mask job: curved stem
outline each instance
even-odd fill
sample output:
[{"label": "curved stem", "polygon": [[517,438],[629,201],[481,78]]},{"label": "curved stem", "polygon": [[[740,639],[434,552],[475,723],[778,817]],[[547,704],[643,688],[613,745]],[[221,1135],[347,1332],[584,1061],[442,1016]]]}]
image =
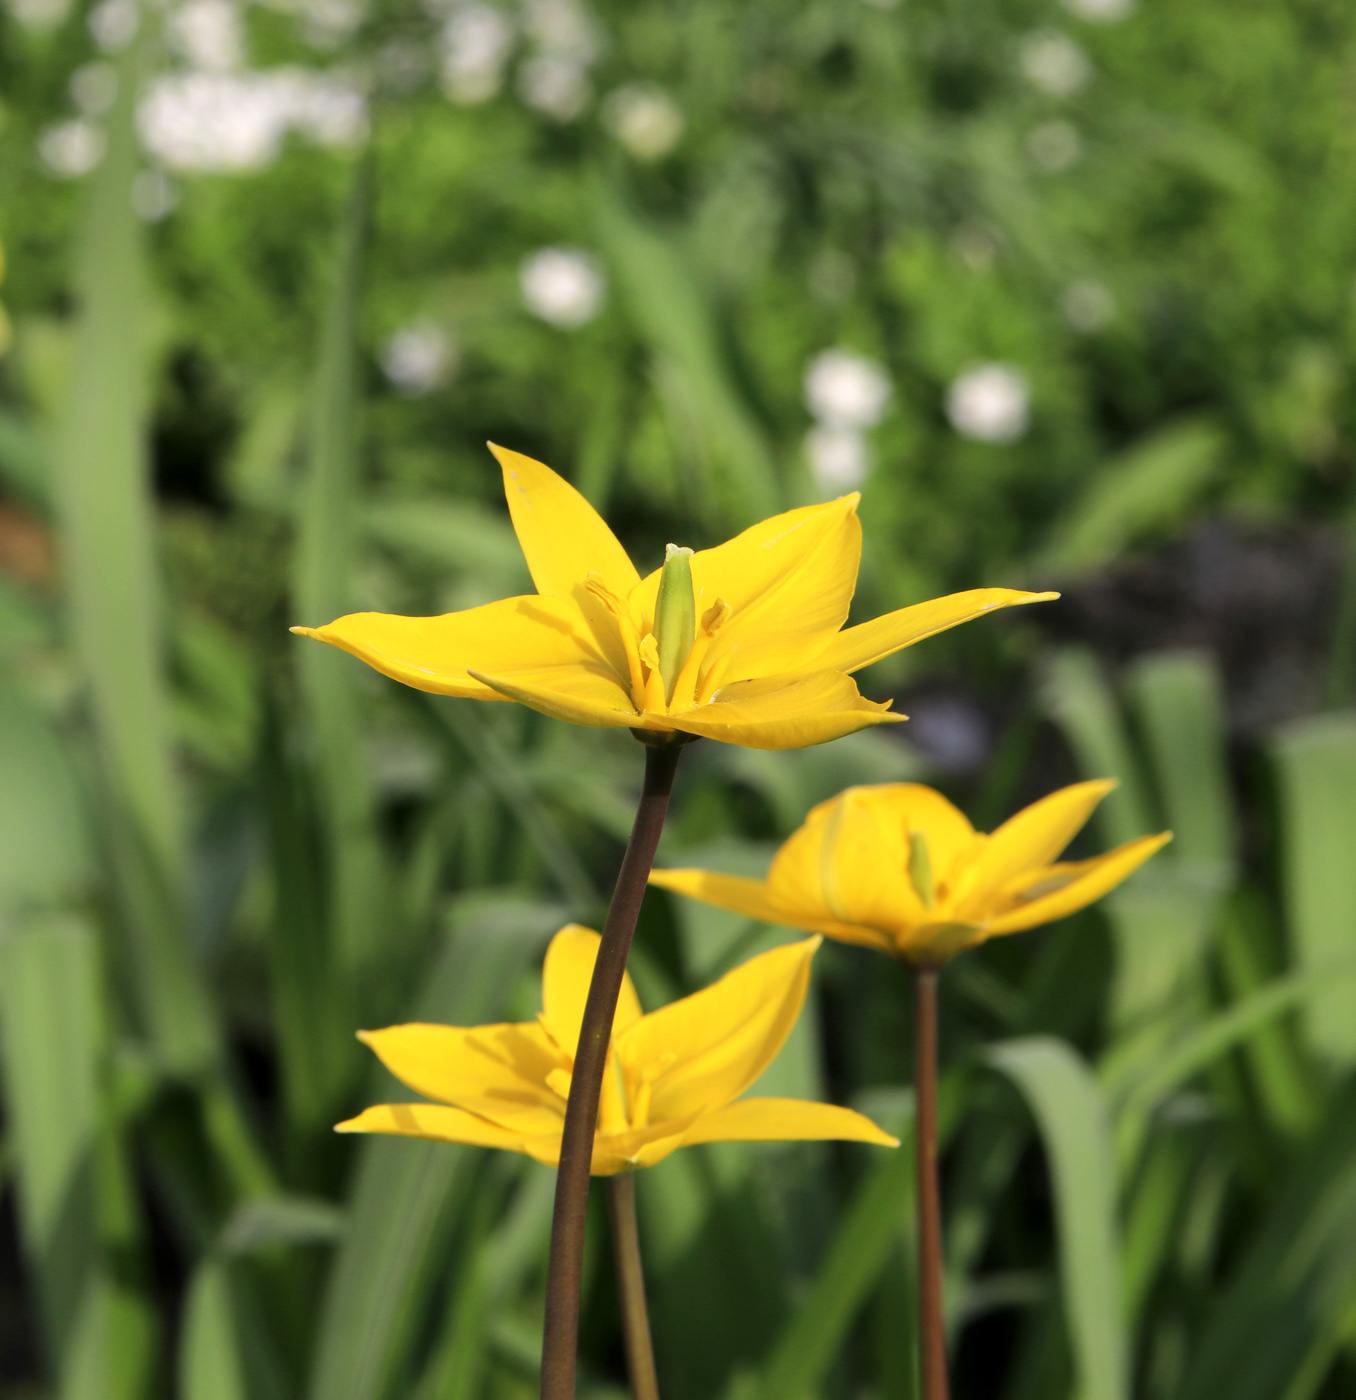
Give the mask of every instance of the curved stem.
[{"label": "curved stem", "polygon": [[610,904],[584,1011],[563,1128],[549,1255],[541,1381],[541,1400],[574,1400],[581,1282],[586,1213],[596,1121],[613,1020],[636,922],[662,829],[681,746],[673,744],[647,746],[644,783],[635,821]]},{"label": "curved stem", "polygon": [[937,986],[939,971],[936,967],[915,968],[916,1047],[915,1064],[916,1139],[919,1227],[919,1286],[923,1400],[947,1400],[948,1390],[946,1339],[943,1304],[942,1235],[938,1165],[936,1101],[937,1059]]},{"label": "curved stem", "polygon": [[637,1221],[635,1172],[623,1172],[609,1178],[609,1200],[618,1290],[621,1307],[629,1376],[633,1400],[660,1400],[647,1307]]}]

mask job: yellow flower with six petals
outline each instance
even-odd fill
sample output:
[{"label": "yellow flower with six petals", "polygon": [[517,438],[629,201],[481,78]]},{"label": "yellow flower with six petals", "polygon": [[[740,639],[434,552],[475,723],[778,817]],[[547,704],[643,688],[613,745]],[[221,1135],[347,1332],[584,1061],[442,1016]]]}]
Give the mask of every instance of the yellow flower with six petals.
[{"label": "yellow flower with six petals", "polygon": [[[537,592],[438,617],[420,618],[374,613],[351,614],[323,627],[292,629],[347,650],[384,674],[424,691],[487,700],[513,700],[575,724],[707,737],[756,748],[785,749],[823,742],[866,727],[904,718],[860,696],[850,673],[924,638],[995,609],[1058,596],[997,588],[977,589],[918,604],[844,630],[862,549],[856,494],[774,516],[719,547],[694,553],[670,547],[668,565],[642,578],[605,522],[570,484],[537,461],[491,445],[502,467],[509,510]],[[663,579],[674,607],[660,606]]]},{"label": "yellow flower with six petals", "polygon": [[[592,1173],[600,1176],[652,1165],[682,1146],[714,1141],[858,1140],[896,1147],[897,1141],[859,1113],[835,1105],[776,1098],[739,1099],[778,1053],[802,1008],[818,937],[758,955],[702,991],[645,1016],[628,975],[618,1000],[593,1151]],[[574,1056],[600,938],[591,931],[571,924],[556,934],[548,949],[543,974],[543,1011],[535,1022],[464,1028],[421,1023],[360,1034],[397,1078],[435,1102],[375,1106],[339,1126],[337,1131],[386,1133],[515,1150],[557,1166]]]},{"label": "yellow flower with six petals", "polygon": [[1170,839],[1170,832],[1139,838],[1103,855],[1076,863],[1053,863],[1115,783],[1101,779],[1068,786],[1027,807],[990,834],[976,833],[965,816],[935,790],[913,783],[853,787],[812,809],[803,825],[781,846],[764,881],[692,869],[658,870],[649,877],[654,885],[773,924],[812,929],[842,941],[875,947],[920,966],[938,966],[962,950],[994,936],[1034,928],[1081,909],[1112,889]]}]

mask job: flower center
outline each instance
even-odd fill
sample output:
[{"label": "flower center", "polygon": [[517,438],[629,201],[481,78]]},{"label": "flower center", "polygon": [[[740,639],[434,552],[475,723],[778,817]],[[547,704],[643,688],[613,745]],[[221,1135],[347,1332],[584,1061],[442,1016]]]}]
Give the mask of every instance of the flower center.
[{"label": "flower center", "polygon": [[696,628],[695,602],[690,563],[693,551],[670,543],[667,547],[658,593],[654,630],[658,654],[658,667],[663,684],[666,705],[672,701],[677,680],[692,650]]}]

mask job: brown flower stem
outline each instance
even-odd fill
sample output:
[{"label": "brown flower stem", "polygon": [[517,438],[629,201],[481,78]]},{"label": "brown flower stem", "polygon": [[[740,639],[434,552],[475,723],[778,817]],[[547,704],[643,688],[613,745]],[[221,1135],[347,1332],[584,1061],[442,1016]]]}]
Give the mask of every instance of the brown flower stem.
[{"label": "brown flower stem", "polygon": [[562,1136],[549,1255],[541,1377],[541,1400],[574,1400],[585,1223],[597,1113],[615,1009],[640,908],[664,822],[682,741],[647,746],[644,782],[636,817],[609,907],[582,1020]]},{"label": "brown flower stem", "polygon": [[630,1382],[633,1400],[660,1400],[646,1299],[637,1220],[635,1172],[623,1172],[609,1178],[609,1201],[616,1269]]},{"label": "brown flower stem", "polygon": [[948,1400],[946,1337],[943,1304],[942,1233],[938,1168],[936,1098],[937,1068],[937,988],[939,968],[918,967],[914,970],[916,1023],[915,1083],[918,1220],[919,1224],[919,1294],[923,1400]]}]

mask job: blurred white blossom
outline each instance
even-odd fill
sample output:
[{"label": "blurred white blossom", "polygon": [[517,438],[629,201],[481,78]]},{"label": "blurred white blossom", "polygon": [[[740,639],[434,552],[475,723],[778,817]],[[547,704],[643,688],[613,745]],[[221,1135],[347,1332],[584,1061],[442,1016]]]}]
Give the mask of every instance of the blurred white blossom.
[{"label": "blurred white blossom", "polygon": [[824,425],[837,429],[863,430],[874,427],[883,416],[891,394],[890,380],[883,367],[873,360],[841,349],[831,349],[822,352],[812,360],[806,371],[804,382],[805,401],[810,412]]},{"label": "blurred white blossom", "polygon": [[527,105],[560,122],[572,121],[585,107],[591,94],[587,65],[566,55],[539,54],[525,61],[519,68],[516,87],[519,95]]},{"label": "blurred white blossom", "polygon": [[580,114],[591,97],[590,70],[600,51],[595,25],[579,0],[524,0],[524,27],[535,51],[519,66],[516,88],[524,103],[557,121],[568,122]]},{"label": "blurred white blossom", "polygon": [[820,424],[809,431],[805,439],[805,452],[814,479],[824,495],[835,495],[855,489],[863,483],[869,470],[868,450],[863,434],[855,429]]},{"label": "blurred white blossom", "polygon": [[421,320],[401,328],[390,337],[382,349],[380,359],[384,373],[399,392],[410,397],[417,397],[428,393],[445,382],[454,365],[453,347],[445,331],[435,323]]},{"label": "blurred white blossom", "polygon": [[563,328],[576,328],[588,322],[597,314],[605,289],[605,280],[596,260],[587,253],[572,248],[552,247],[539,250],[525,260],[520,270],[520,289],[524,304],[530,312],[548,323]]},{"label": "blurred white blossom", "polygon": [[1028,153],[1035,164],[1042,170],[1051,174],[1062,173],[1076,164],[1082,153],[1083,145],[1079,131],[1070,123],[1063,120],[1054,120],[1037,125],[1029,132],[1026,141]]},{"label": "blurred white blossom", "polygon": [[139,20],[139,12],[135,0],[102,0],[89,13],[87,23],[91,34],[98,46],[105,52],[118,52],[128,44],[137,31]]},{"label": "blurred white blossom", "polygon": [[98,164],[104,153],[106,141],[103,129],[81,117],[52,125],[44,130],[38,140],[39,156],[50,173],[61,178],[77,178],[86,174]]},{"label": "blurred white blossom", "polygon": [[76,69],[72,75],[68,86],[71,97],[77,108],[86,116],[97,116],[106,112],[112,105],[116,97],[118,83],[116,69],[111,64],[101,59],[87,63]]},{"label": "blurred white blossom", "polygon": [[969,368],[950,385],[946,401],[947,416],[955,429],[964,436],[984,442],[1006,444],[1016,441],[1027,431],[1030,415],[1029,392],[1025,376],[1013,366],[995,361]]},{"label": "blurred white blossom", "polygon": [[19,22],[31,28],[40,30],[53,28],[62,23],[69,13],[71,6],[70,0],[9,0],[9,10]]},{"label": "blurred white blossom", "polygon": [[179,198],[178,189],[165,172],[159,169],[148,169],[140,172],[134,179],[131,194],[133,207],[139,216],[149,222],[157,222],[165,217],[177,206]]},{"label": "blurred white blossom", "polygon": [[228,72],[242,67],[245,58],[243,20],[239,8],[230,0],[186,0],[171,15],[167,26],[170,45],[190,66],[209,72]]},{"label": "blurred white blossom", "polygon": [[1114,23],[1125,19],[1134,10],[1135,0],[1064,0],[1065,8],[1078,17],[1096,23]]},{"label": "blurred white blossom", "polygon": [[611,93],[604,104],[603,121],[612,134],[639,160],[656,160],[669,153],[680,140],[684,127],[683,114],[670,95],[659,85],[638,82],[625,85]]},{"label": "blurred white blossom", "polygon": [[151,85],[138,110],[138,123],[144,147],[171,171],[240,172],[263,168],[274,159],[288,130],[297,130],[320,145],[349,145],[361,140],[367,128],[366,103],[363,94],[345,77],[296,68],[281,68],[269,71],[237,74],[194,72],[162,76]]},{"label": "blurred white blossom", "polygon": [[502,86],[504,69],[514,41],[514,27],[504,12],[492,5],[474,2],[456,5],[445,21],[442,32],[442,79],[444,91],[451,100],[465,105],[482,102],[496,95]]},{"label": "blurred white blossom", "polygon": [[1070,284],[1064,292],[1060,305],[1061,314],[1068,325],[1075,330],[1088,335],[1104,328],[1110,321],[1115,311],[1115,304],[1111,294],[1105,286],[1095,280],[1081,279]]},{"label": "blurred white blossom", "polygon": [[1026,35],[1019,48],[1019,64],[1023,74],[1035,87],[1051,96],[1060,98],[1072,96],[1086,85],[1092,75],[1091,63],[1082,48],[1066,35],[1056,30],[1039,30]]}]

